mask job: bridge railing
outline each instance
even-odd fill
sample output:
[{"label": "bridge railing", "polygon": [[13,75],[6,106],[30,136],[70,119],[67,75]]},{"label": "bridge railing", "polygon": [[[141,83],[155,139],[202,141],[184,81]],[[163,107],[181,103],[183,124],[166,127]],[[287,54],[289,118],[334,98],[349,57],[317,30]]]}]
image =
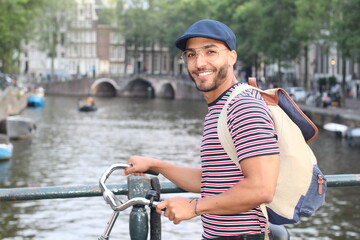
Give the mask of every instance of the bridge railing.
[{"label": "bridge railing", "polygon": [[[14,188],[0,188],[0,202],[7,201],[41,200],[42,199],[70,198],[89,197],[102,196],[102,193],[98,185],[79,185],[75,186],[62,186],[40,187]],[[335,175],[327,175],[325,176],[328,181],[328,187],[343,187],[360,186],[360,174],[339,174]],[[128,184],[107,184],[108,188],[116,195],[127,195],[129,191]],[[180,193],[184,191],[171,182],[164,182],[160,183],[161,193]]]},{"label": "bridge railing", "polygon": [[[98,185],[88,185],[84,186],[63,186],[41,187],[15,188],[4,188],[0,189],[0,202],[11,201],[39,200],[44,199],[59,199],[102,196],[102,191]],[[151,188],[151,182],[155,177],[149,178],[146,176],[129,176],[127,184],[106,184],[107,188],[112,191],[115,195],[126,195],[130,199],[138,197],[144,197]],[[149,232],[148,221],[148,216],[144,206],[135,205],[132,209],[130,214],[129,223],[130,236],[132,240],[146,240]],[[327,175],[325,176],[328,181],[328,187],[347,187],[360,186],[360,174],[344,174],[340,175]],[[150,222],[150,240],[161,240],[161,226],[159,218],[152,225],[152,219],[153,215],[151,215]],[[171,182],[163,182],[159,185],[161,194],[172,193],[183,193],[186,192]],[[284,240],[289,238],[280,238]]]}]

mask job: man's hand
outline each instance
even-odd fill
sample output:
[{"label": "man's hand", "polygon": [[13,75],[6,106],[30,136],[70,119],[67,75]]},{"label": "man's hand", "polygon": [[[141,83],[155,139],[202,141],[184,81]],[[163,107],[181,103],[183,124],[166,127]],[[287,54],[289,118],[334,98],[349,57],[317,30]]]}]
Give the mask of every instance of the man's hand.
[{"label": "man's hand", "polygon": [[180,222],[184,220],[188,220],[197,216],[195,213],[195,199],[189,199],[181,197],[177,197],[169,199],[168,199],[158,204],[156,209],[159,214],[161,214],[162,210],[165,209],[164,216],[166,217],[175,224],[179,224]]},{"label": "man's hand", "polygon": [[124,169],[123,175],[126,175],[124,176],[131,174],[139,175],[139,173],[141,173],[145,172],[149,170],[153,164],[154,161],[156,161],[155,159],[139,156],[132,156],[128,159],[127,163],[131,166],[128,168]]}]

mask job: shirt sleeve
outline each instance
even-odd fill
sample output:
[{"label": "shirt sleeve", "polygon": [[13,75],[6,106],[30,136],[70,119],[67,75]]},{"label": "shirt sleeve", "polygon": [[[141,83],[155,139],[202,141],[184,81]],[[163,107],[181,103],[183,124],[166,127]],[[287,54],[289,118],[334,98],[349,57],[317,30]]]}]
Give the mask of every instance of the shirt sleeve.
[{"label": "shirt sleeve", "polygon": [[274,124],[271,115],[271,113],[261,95],[257,90],[246,90],[233,99],[229,105],[228,112],[227,123],[232,137],[239,161],[251,157],[267,155],[279,154],[279,150],[277,138],[277,134],[274,128]]}]

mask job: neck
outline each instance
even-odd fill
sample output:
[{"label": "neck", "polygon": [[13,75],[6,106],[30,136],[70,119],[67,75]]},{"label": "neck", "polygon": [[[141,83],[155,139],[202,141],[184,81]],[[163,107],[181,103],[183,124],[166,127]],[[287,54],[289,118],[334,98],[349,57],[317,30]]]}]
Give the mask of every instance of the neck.
[{"label": "neck", "polygon": [[206,101],[208,104],[214,101],[223,93],[236,83],[238,82],[233,74],[232,75],[228,77],[228,79],[221,84],[216,90],[209,92],[203,92],[204,97]]}]

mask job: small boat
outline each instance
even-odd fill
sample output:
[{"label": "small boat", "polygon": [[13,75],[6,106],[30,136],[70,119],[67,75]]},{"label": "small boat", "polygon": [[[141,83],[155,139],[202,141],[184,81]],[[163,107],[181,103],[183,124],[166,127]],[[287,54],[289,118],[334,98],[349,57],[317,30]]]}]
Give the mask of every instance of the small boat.
[{"label": "small boat", "polygon": [[79,106],[78,110],[82,112],[87,112],[96,111],[97,109],[98,108],[94,105],[81,105],[83,106]]},{"label": "small boat", "polygon": [[7,160],[11,158],[13,153],[13,146],[11,142],[9,140],[8,136],[4,134],[0,134],[0,161],[5,160]]},{"label": "small boat", "polygon": [[84,112],[88,112],[95,111],[97,110],[97,106],[96,108],[94,100],[92,97],[87,97],[85,101],[79,101],[78,106],[79,104],[79,106],[78,110]]},{"label": "small boat", "polygon": [[348,130],[348,126],[344,125],[345,124],[331,123],[328,123],[324,124],[323,128],[328,131],[335,133],[336,136],[341,137],[345,137],[346,131]]},{"label": "small boat", "polygon": [[38,87],[40,88],[35,89],[28,98],[27,106],[30,107],[43,107],[44,105],[44,89],[42,87]]},{"label": "small boat", "polygon": [[349,146],[360,145],[360,128],[349,128],[346,133],[345,136],[346,141]]},{"label": "small boat", "polygon": [[27,106],[30,107],[43,107],[44,105],[44,98],[40,96],[32,95],[34,96],[29,96],[28,99]]},{"label": "small boat", "polygon": [[35,132],[36,128],[36,126],[32,119],[26,117],[20,116],[10,116],[6,118],[6,128],[7,136],[11,139],[17,140],[20,139],[24,139],[30,137]]}]

